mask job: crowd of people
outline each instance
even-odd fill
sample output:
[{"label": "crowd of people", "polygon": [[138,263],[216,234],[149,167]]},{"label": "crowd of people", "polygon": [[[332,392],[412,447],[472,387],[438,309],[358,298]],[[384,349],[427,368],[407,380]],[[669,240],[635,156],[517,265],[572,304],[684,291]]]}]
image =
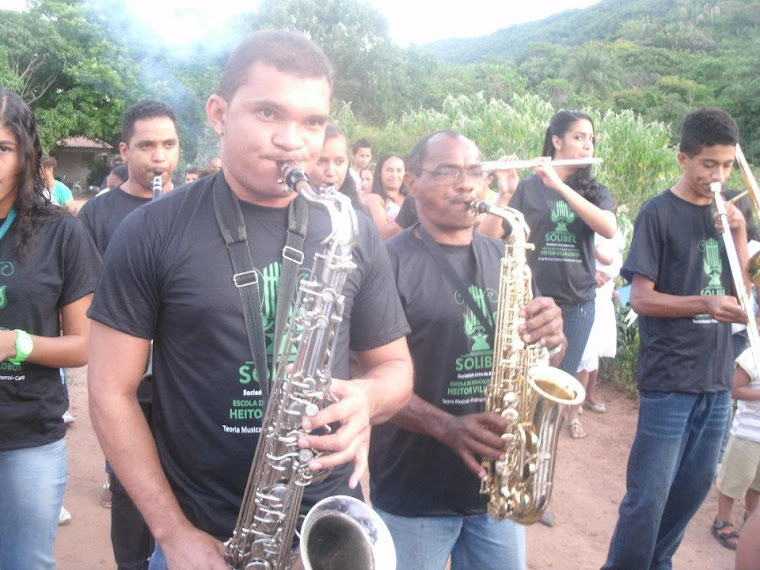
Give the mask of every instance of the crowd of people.
[{"label": "crowd of people", "polygon": [[[262,460],[323,476],[303,489],[302,501],[273,491],[257,495],[257,506],[273,501],[303,514],[323,498],[339,495],[362,498],[359,481],[369,469],[371,503],[393,538],[398,569],[526,568],[525,530],[518,522],[525,501],[510,501],[510,517],[492,517],[481,482],[514,455],[514,439],[527,438],[507,404],[515,394],[503,394],[504,410],[486,405],[485,393],[497,366],[522,379],[529,350],[580,381],[586,399],[565,411],[570,438],[587,438],[580,413],[606,411],[595,390],[600,358],[616,355],[615,280],[618,273],[632,284],[630,304],[640,318],[639,422],[628,465],[627,484],[604,569],[670,568],[686,527],[711,488],[729,424],[730,434],[717,479],[720,501],[712,534],[726,547],[737,549],[737,568],[752,568],[760,559],[755,542],[733,528],[733,501],[745,498],[747,520],[760,499],[760,419],[757,365],[749,348],[732,346],[731,323],[746,324],[749,317],[736,300],[723,238],[730,233],[742,267],[748,267],[750,215],[727,201],[727,229],[713,218],[711,183],[726,183],[740,135],[735,120],[717,107],[698,108],[683,121],[679,151],[680,178],[640,209],[626,261],[611,190],[594,177],[595,131],[590,115],[562,110],[551,118],[532,175],[521,179],[507,156],[496,172],[485,172],[477,143],[453,130],[430,132],[404,155],[389,149],[374,162],[370,140],[352,141],[329,120],[333,68],[317,44],[295,32],[259,31],[237,45],[205,107],[209,122],[219,138],[219,153],[203,169],[187,164],[183,185],[173,186],[181,149],[177,117],[166,103],[142,100],[124,113],[119,153],[124,162],[108,173],[105,190],[72,215],[73,201],[54,179],[55,160],[42,155],[32,110],[16,93],[0,89],[0,290],[0,406],[0,569],[51,568],[67,473],[64,415],[68,404],[60,369],[88,364],[89,411],[107,463],[112,546],[119,569],[227,568],[232,556],[224,543],[236,530],[257,445],[272,434],[261,428],[284,388],[273,382],[282,376],[313,392],[322,375],[330,376],[330,398],[320,407],[291,396],[287,444],[300,452]],[[297,289],[324,287],[325,318],[340,305],[327,353],[316,358],[328,371],[299,370],[298,354],[283,352],[285,338],[301,338]],[[338,195],[356,211],[351,261],[346,265],[319,268],[336,236],[335,217],[318,200],[283,189],[283,176],[292,166],[303,171],[317,195]],[[520,230],[515,219],[528,225],[532,247],[526,253],[529,299],[509,300],[500,296],[505,246]],[[265,517],[249,554],[253,560],[267,560],[275,543],[297,548]],[[337,292],[319,280],[333,271],[346,271]],[[494,354],[498,340],[510,334],[511,354]],[[500,330],[501,315],[513,314],[514,329]],[[731,397],[740,402],[731,426]],[[744,529],[760,524],[755,514]]]}]

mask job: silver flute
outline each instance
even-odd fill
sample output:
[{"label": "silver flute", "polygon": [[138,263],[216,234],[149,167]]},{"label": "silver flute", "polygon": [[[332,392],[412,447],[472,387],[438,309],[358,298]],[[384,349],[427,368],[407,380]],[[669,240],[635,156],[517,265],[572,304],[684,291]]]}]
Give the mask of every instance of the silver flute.
[{"label": "silver flute", "polygon": [[[486,161],[481,163],[482,170],[488,172],[501,171],[517,169],[526,169],[533,168],[543,163],[538,159],[533,159],[529,160],[495,161]],[[566,166],[586,166],[599,164],[603,163],[603,158],[592,157],[590,158],[572,159],[554,160],[547,163],[553,167]]]}]

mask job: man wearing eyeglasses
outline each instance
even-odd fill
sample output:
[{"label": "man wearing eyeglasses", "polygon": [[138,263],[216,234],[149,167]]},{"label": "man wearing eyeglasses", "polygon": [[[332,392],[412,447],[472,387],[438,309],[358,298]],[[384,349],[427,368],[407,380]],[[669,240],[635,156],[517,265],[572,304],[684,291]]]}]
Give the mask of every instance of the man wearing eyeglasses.
[{"label": "man wearing eyeglasses", "polygon": [[[499,414],[484,411],[484,391],[490,379],[503,242],[473,232],[475,217],[467,204],[476,197],[484,182],[480,153],[473,142],[455,132],[441,131],[418,140],[410,152],[404,183],[416,202],[419,222],[387,242],[398,291],[411,329],[408,339],[414,363],[415,385],[411,401],[387,423],[373,428],[370,450],[371,501],[393,534],[399,569],[443,570],[450,555],[452,569],[521,569],[525,567],[524,528],[510,520],[494,522],[486,512],[487,496],[479,494],[480,480],[485,474],[480,458],[500,459],[505,454],[502,436],[509,426]],[[524,323],[520,332],[526,342],[540,341],[546,347],[564,346],[561,312],[552,299],[537,297],[523,309]]]}]

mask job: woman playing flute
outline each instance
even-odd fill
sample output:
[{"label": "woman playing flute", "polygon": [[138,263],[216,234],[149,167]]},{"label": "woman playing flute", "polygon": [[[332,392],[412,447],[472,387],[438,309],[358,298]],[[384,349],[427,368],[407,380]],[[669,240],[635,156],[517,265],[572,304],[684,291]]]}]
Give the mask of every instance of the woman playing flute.
[{"label": "woman playing flute", "polygon": [[[560,368],[571,374],[576,374],[594,320],[595,276],[594,233],[611,239],[617,231],[614,201],[608,188],[594,179],[590,166],[551,166],[550,160],[584,159],[593,157],[595,148],[593,123],[588,115],[572,111],[560,111],[553,116],[547,128],[542,155],[533,169],[535,173],[520,182],[514,170],[498,172],[499,194],[497,205],[514,207],[522,213],[531,231],[530,240],[536,248],[528,253],[528,262],[536,285],[543,295],[552,297],[561,308],[568,347]],[[507,232],[495,215],[486,215],[477,229],[488,236],[501,237]],[[579,405],[569,411],[570,433],[574,439],[585,437],[585,432],[578,418]]]}]

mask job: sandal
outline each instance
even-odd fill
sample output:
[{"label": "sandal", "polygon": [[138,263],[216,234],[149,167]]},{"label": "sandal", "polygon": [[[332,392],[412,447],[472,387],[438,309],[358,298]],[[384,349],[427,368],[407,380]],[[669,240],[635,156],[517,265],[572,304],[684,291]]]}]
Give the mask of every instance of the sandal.
[{"label": "sandal", "polygon": [[722,546],[732,550],[736,550],[740,534],[735,530],[732,522],[728,521],[719,521],[715,520],[711,528],[711,532]]},{"label": "sandal", "polygon": [[110,509],[112,506],[112,493],[110,489],[110,482],[107,481],[103,486],[103,488],[100,499],[100,504],[103,508]]},{"label": "sandal", "polygon": [[578,439],[585,438],[587,434],[586,433],[582,425],[578,419],[576,419],[571,422],[569,427],[570,435],[571,439]]},{"label": "sandal", "polygon": [[606,412],[606,408],[605,408],[604,404],[593,402],[595,403],[591,403],[588,400],[584,402],[583,406],[590,411],[598,414],[602,414]]}]

